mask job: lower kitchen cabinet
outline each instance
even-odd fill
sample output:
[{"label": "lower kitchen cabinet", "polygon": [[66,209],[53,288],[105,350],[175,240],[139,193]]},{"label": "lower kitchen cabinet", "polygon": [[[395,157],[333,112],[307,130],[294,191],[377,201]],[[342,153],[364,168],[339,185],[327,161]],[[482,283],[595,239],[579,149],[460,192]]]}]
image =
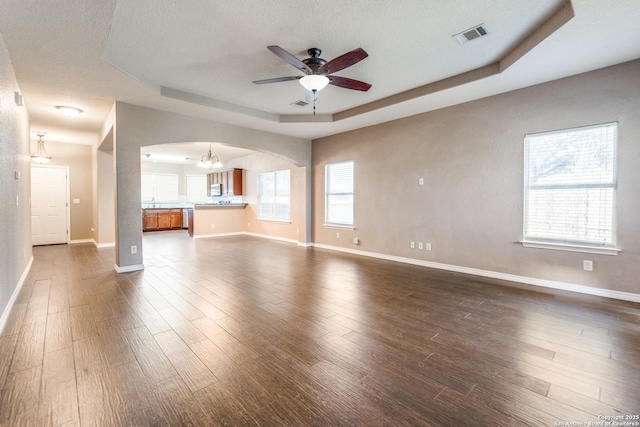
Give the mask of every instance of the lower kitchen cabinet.
[{"label": "lower kitchen cabinet", "polygon": [[143,231],[155,231],[177,229],[183,229],[183,216],[182,209],[143,209],[142,214]]}]

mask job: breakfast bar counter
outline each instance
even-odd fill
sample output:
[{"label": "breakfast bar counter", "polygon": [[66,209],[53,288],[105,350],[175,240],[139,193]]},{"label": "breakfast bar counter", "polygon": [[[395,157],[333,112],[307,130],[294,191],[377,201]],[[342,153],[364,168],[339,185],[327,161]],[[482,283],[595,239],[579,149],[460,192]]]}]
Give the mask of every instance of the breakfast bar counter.
[{"label": "breakfast bar counter", "polygon": [[192,224],[192,234],[194,238],[212,237],[228,235],[240,234],[244,231],[245,217],[244,211],[248,203],[219,203],[217,204],[194,204]]}]

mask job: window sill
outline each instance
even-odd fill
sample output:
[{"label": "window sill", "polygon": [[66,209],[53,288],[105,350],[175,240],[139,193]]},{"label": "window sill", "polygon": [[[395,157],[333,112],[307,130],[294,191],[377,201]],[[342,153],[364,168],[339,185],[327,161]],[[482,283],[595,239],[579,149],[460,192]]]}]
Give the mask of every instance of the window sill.
[{"label": "window sill", "polygon": [[607,247],[598,247],[566,244],[532,241],[519,241],[525,247],[556,250],[576,252],[589,253],[616,256],[621,250],[617,248]]},{"label": "window sill", "polygon": [[351,225],[339,224],[329,223],[325,223],[322,225],[326,228],[344,229],[351,230],[355,230],[355,226]]},{"label": "window sill", "polygon": [[283,223],[287,224],[291,224],[291,220],[284,219],[266,218],[261,218],[259,217],[255,220],[269,222]]}]

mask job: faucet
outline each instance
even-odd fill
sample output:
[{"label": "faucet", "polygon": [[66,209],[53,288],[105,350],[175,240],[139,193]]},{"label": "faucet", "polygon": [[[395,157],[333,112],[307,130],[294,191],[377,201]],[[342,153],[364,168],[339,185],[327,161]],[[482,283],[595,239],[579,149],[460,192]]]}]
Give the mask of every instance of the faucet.
[{"label": "faucet", "polygon": [[156,206],[155,201],[155,197],[152,197],[153,208],[157,207]]}]

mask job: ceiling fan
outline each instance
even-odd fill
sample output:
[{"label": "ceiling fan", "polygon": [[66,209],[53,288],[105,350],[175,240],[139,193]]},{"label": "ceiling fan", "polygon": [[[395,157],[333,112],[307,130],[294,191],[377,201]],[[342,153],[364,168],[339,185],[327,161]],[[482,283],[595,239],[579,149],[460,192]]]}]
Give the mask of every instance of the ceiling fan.
[{"label": "ceiling fan", "polygon": [[310,57],[303,60],[299,59],[290,53],[278,46],[273,45],[266,47],[279,57],[305,74],[304,76],[291,76],[260,80],[254,81],[255,84],[263,84],[280,82],[294,80],[300,80],[301,85],[315,94],[324,88],[328,84],[348,89],[362,91],[369,91],[371,84],[348,78],[332,75],[337,72],[355,64],[366,58],[368,55],[362,48],[358,48],[342,55],[327,62],[325,59],[320,58],[321,52],[320,48],[313,48],[306,50]]}]

